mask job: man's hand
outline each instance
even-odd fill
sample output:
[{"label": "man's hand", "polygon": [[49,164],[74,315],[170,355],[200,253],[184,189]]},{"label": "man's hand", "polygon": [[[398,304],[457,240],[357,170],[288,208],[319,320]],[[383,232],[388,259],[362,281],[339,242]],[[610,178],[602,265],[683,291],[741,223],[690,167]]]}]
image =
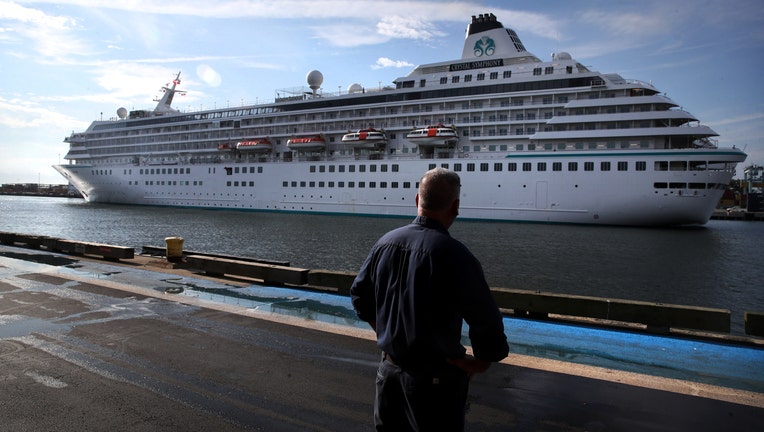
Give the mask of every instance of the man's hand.
[{"label": "man's hand", "polygon": [[486,361],[481,360],[469,355],[465,356],[466,357],[455,359],[446,359],[450,364],[454,365],[467,372],[469,379],[477,373],[481,373],[487,370],[491,363]]}]

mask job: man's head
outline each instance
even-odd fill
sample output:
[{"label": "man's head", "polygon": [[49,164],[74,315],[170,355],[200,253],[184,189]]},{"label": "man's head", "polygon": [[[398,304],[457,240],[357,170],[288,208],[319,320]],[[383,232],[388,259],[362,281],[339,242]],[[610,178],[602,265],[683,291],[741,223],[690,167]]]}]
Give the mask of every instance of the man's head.
[{"label": "man's head", "polygon": [[461,186],[459,176],[455,172],[442,168],[435,168],[425,173],[420,181],[416,201],[419,215],[427,216],[439,221],[448,229],[458,215],[459,205],[459,199]]}]

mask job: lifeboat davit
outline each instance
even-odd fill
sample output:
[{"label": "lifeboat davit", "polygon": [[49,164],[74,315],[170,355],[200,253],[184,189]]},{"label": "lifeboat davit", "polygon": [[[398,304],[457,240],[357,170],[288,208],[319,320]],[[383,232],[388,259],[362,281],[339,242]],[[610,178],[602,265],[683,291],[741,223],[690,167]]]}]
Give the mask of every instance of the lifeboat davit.
[{"label": "lifeboat davit", "polygon": [[236,145],[237,150],[246,152],[265,153],[272,151],[272,143],[268,139],[264,138],[260,138],[258,139],[238,142]]},{"label": "lifeboat davit", "polygon": [[413,130],[406,135],[406,139],[421,146],[442,146],[458,140],[458,136],[454,127],[439,124]]},{"label": "lifeboat davit", "polygon": [[287,142],[287,146],[291,149],[300,150],[316,150],[324,148],[326,143],[324,138],[320,135],[311,135],[307,136],[299,136],[290,138]]},{"label": "lifeboat davit", "polygon": [[372,128],[368,128],[345,134],[342,138],[342,142],[351,145],[356,148],[377,148],[387,143],[386,133]]}]

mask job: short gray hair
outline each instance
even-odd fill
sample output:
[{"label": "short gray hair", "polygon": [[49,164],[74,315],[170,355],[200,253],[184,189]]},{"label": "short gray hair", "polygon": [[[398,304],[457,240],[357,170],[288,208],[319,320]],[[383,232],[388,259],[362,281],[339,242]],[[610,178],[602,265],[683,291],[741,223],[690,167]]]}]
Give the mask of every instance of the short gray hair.
[{"label": "short gray hair", "polygon": [[444,168],[435,168],[426,172],[420,180],[418,192],[419,196],[419,206],[424,209],[434,211],[439,211],[448,208],[460,195],[460,177],[454,172]]}]

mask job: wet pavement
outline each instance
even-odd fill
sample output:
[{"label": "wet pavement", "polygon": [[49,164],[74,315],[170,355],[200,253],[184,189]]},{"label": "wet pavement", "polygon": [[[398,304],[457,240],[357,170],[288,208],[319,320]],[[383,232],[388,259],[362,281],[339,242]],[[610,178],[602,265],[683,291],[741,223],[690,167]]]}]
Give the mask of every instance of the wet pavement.
[{"label": "wet pavement", "polygon": [[[260,430],[267,431],[370,431],[375,372],[379,357],[371,332],[341,310],[349,308],[348,299],[278,288],[254,287],[247,281],[211,278],[175,268],[161,259],[145,257],[114,263],[0,245],[0,430],[27,431],[63,430],[198,431]],[[764,423],[764,389],[760,375],[764,369],[763,349],[696,344],[686,349],[695,353],[678,358],[671,374],[663,374],[657,355],[650,355],[626,368],[618,366],[635,358],[634,348],[648,342],[669,353],[672,347],[631,336],[611,346],[611,360],[581,361],[566,348],[555,357],[544,352],[548,341],[527,347],[475,378],[471,386],[467,431],[758,431]],[[604,344],[607,331],[513,320],[508,331],[573,340],[577,345]],[[741,370],[697,380],[696,364],[709,363],[709,358],[723,369]],[[587,355],[595,358],[589,345]]]}]

